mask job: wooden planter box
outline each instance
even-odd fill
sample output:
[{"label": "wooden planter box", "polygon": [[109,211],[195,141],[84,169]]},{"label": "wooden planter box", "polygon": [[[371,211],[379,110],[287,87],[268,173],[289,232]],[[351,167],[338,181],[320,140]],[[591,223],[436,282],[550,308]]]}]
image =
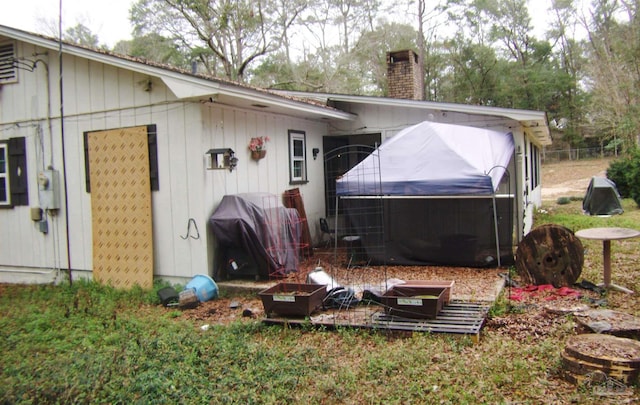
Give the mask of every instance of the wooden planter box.
[{"label": "wooden planter box", "polygon": [[441,310],[444,304],[444,299],[446,287],[407,286],[400,284],[394,286],[382,295],[381,301],[385,308],[385,312],[390,315],[407,318],[430,319],[434,319]]},{"label": "wooden planter box", "polygon": [[398,284],[399,286],[410,287],[445,288],[443,299],[444,300],[444,304],[448,304],[450,302],[453,292],[453,288],[456,281],[450,280],[409,280],[402,283]]},{"label": "wooden planter box", "polygon": [[258,294],[262,301],[266,315],[269,317],[273,313],[284,316],[308,316],[321,306],[327,292],[326,285],[287,283],[279,283],[274,286],[264,290]]}]

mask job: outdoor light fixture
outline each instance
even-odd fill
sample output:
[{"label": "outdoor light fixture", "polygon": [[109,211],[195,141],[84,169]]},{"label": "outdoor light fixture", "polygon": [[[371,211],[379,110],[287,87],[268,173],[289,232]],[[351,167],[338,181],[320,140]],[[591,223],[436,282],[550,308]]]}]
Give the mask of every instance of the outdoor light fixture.
[{"label": "outdoor light fixture", "polygon": [[319,148],[314,148],[312,149],[313,159],[316,160],[319,153]]},{"label": "outdoor light fixture", "polygon": [[234,155],[234,151],[229,148],[219,148],[217,149],[211,149],[206,152],[207,155],[209,155],[209,159],[207,168],[208,170],[227,169],[231,171],[236,168],[238,160]]}]

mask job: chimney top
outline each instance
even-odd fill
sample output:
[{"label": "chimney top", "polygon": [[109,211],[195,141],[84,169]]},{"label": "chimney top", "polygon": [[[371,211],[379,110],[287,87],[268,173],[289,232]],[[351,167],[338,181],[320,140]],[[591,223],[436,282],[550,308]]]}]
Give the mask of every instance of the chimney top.
[{"label": "chimney top", "polygon": [[423,100],[423,90],[420,84],[421,83],[419,75],[421,74],[418,64],[418,56],[413,50],[401,50],[387,53],[387,69],[388,91],[388,96],[393,98],[419,100]]}]

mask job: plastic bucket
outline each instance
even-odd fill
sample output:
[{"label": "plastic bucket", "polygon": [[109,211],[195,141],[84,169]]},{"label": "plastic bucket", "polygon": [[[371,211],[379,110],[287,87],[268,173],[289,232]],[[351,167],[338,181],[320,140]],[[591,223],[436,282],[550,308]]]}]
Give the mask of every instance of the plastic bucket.
[{"label": "plastic bucket", "polygon": [[185,290],[189,289],[193,289],[197,297],[200,302],[204,302],[217,297],[218,295],[218,288],[216,284],[212,278],[207,275],[199,274],[194,276],[190,282],[185,286]]},{"label": "plastic bucket", "polygon": [[307,283],[312,284],[322,285],[326,285],[327,292],[328,292],[337,287],[341,287],[330,275],[326,273],[322,267],[317,267],[307,275]]}]

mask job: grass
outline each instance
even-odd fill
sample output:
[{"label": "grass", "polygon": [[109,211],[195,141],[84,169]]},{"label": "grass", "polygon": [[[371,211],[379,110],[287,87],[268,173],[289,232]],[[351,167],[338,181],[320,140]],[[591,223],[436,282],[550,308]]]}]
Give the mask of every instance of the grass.
[{"label": "grass", "polygon": [[[620,398],[599,396],[589,387],[576,387],[559,378],[560,352],[564,342],[574,331],[575,325],[569,315],[545,335],[516,338],[486,328],[478,344],[465,337],[424,333],[395,333],[342,328],[334,331],[264,325],[259,320],[245,319],[204,331],[176,311],[160,307],[156,293],[162,284],[151,290],[120,291],[88,282],[76,282],[71,286],[3,286],[0,295],[0,403],[231,403],[254,404],[306,403],[317,404],[461,404],[618,403]],[[631,201],[625,200],[625,214],[608,218],[593,218],[580,213],[580,200],[559,205],[551,202],[536,214],[536,224],[557,223],[574,230],[597,226],[617,226],[640,227],[640,212]],[[618,283],[640,291],[638,240],[613,242],[614,278]],[[595,281],[601,281],[601,249],[597,241],[585,241],[586,252],[583,276]],[[618,292],[607,295],[609,307],[638,314],[640,307],[636,298]],[[520,314],[506,310],[505,299],[501,298],[491,312],[492,316],[508,316],[517,321]],[[640,390],[634,388],[635,397],[640,396]]]}]

